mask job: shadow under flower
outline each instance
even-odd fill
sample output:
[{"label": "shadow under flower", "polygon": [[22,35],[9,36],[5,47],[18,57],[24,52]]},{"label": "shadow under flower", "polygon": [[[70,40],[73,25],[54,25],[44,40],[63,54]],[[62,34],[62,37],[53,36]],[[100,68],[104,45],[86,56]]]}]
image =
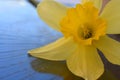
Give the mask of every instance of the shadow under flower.
[{"label": "shadow under flower", "polygon": [[[32,61],[31,64],[32,68],[36,71],[40,73],[50,74],[59,76],[64,79],[61,80],[85,80],[81,78],[76,76],[69,71],[66,65],[65,61],[51,61],[40,59],[36,59]],[[110,71],[106,70],[104,73],[98,80],[117,80],[117,78],[115,78],[115,77]]]}]

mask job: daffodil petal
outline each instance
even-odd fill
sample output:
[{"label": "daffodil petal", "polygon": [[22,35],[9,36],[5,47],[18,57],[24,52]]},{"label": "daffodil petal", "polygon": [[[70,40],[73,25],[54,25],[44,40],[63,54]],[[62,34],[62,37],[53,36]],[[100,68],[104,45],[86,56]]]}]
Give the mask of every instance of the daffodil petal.
[{"label": "daffodil petal", "polygon": [[100,10],[101,10],[102,4],[102,0],[82,0],[82,2],[83,4],[87,2],[93,2],[93,3],[97,9],[98,8]]},{"label": "daffodil petal", "polygon": [[94,44],[98,49],[102,51],[104,55],[111,63],[115,64],[119,64],[120,66],[120,43],[115,40],[113,40],[113,39],[106,36],[101,38],[99,39],[101,40],[96,41]]},{"label": "daffodil petal", "polygon": [[86,80],[97,80],[97,78],[99,78],[102,74],[104,71],[104,66],[99,55],[98,55],[97,51],[94,47],[90,46],[80,46],[75,53],[72,54],[67,60],[67,64],[70,71],[78,76],[82,77]]},{"label": "daffodil petal", "polygon": [[63,37],[64,38],[61,38],[58,40],[52,43],[40,48],[34,49],[29,51],[28,53],[31,53],[29,54],[35,57],[42,58],[50,60],[64,60],[75,50],[76,46],[76,44],[74,43],[72,38],[67,38],[67,39]]},{"label": "daffodil petal", "polygon": [[120,0],[113,0],[109,1],[109,2],[105,7],[101,15],[101,17],[105,19],[107,22],[107,27],[108,25],[107,29],[107,33],[110,34],[119,34],[120,32],[120,9],[119,11],[120,7]]},{"label": "daffodil petal", "polygon": [[55,29],[59,31],[60,27],[60,25],[59,25],[61,20],[66,14],[66,10],[67,8],[63,5],[53,0],[43,0],[42,3],[41,1],[37,7],[37,10],[40,17],[41,18],[50,26]]}]

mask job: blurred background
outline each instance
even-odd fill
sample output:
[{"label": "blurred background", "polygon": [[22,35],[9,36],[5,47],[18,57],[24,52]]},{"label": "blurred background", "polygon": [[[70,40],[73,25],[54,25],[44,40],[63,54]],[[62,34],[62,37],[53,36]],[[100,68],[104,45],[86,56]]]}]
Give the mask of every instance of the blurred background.
[{"label": "blurred background", "polygon": [[[54,30],[44,23],[38,16],[36,10],[36,8],[37,4],[42,0],[0,0],[0,80],[83,80],[83,79],[74,75],[70,72],[66,66],[65,61],[60,62],[54,61],[49,61],[41,59],[33,58],[32,56],[28,55],[27,51],[32,49],[35,48],[45,45],[54,41],[63,36],[62,35],[62,34]],[[120,80],[120,66],[114,65],[108,62],[100,52],[100,54],[104,62],[105,66],[105,73],[98,79],[101,80]],[[81,2],[78,0],[56,0],[68,6],[74,6],[75,4]],[[108,35],[115,39],[119,41],[120,41],[120,36],[119,34],[117,35]]]}]

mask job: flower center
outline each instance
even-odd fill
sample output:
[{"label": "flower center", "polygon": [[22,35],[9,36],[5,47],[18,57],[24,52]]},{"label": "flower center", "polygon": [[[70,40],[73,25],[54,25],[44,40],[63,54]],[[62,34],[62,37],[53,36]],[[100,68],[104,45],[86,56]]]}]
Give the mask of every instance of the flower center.
[{"label": "flower center", "polygon": [[94,7],[94,5],[90,2],[88,2],[84,4],[83,5],[79,4],[76,5],[76,8],[69,8],[67,12],[67,15],[62,19],[60,25],[61,23],[61,31],[64,35],[66,37],[70,37],[72,36],[75,42],[79,43],[80,44],[87,45],[91,45],[94,40],[99,40],[99,37],[105,35],[106,29],[106,21],[103,19],[99,17],[99,13],[98,9]]},{"label": "flower center", "polygon": [[88,28],[90,27],[83,26],[81,27],[79,27],[78,32],[79,39],[80,38],[85,40],[86,39],[92,38],[91,37],[93,36],[93,32],[92,29]]}]

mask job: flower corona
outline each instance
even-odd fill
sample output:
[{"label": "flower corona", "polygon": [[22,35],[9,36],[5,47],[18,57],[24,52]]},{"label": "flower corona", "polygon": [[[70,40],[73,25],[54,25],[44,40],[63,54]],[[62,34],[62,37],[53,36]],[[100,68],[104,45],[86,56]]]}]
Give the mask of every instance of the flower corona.
[{"label": "flower corona", "polygon": [[96,8],[95,7],[93,4],[94,3],[88,2],[86,4],[85,2],[82,6],[82,4],[78,4],[77,3],[76,8],[69,8],[67,12],[67,14],[62,20],[60,24],[61,26],[61,31],[64,35],[64,36],[68,37],[72,36],[77,43],[85,45],[92,45],[92,41],[94,40],[98,40],[100,36],[104,36],[106,33],[106,21],[103,19],[99,17],[99,10]]}]

